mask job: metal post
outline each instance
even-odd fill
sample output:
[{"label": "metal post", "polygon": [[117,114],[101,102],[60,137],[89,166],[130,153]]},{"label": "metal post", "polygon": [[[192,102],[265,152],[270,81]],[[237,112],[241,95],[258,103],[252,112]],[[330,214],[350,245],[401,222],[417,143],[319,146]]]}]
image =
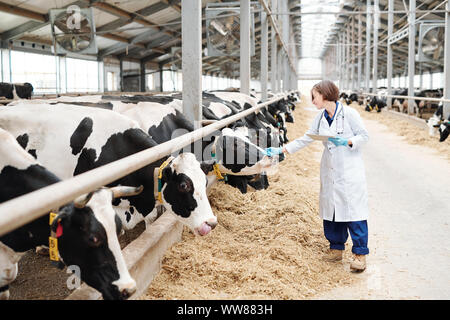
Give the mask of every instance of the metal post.
[{"label": "metal post", "polygon": [[357,66],[358,70],[357,88],[360,89],[362,86],[362,17],[361,13],[358,17],[358,68]]},{"label": "metal post", "polygon": [[[409,17],[408,21],[409,23],[409,31],[408,54],[408,96],[414,96],[414,85],[415,63],[415,18],[416,0],[409,0]],[[412,114],[414,106],[414,100],[410,98],[408,101],[408,114]]]},{"label": "metal post", "polygon": [[[432,69],[429,69],[429,81],[430,81],[429,83],[430,89],[433,89],[433,80],[432,73]],[[445,97],[445,92],[444,95]]]},{"label": "metal post", "polygon": [[420,63],[419,66],[419,90],[423,90],[423,74],[422,63]]},{"label": "metal post", "polygon": [[267,16],[265,12],[261,12],[261,70],[260,74],[261,90],[261,101],[263,102],[267,100],[267,91],[268,69],[268,21]]},{"label": "metal post", "polygon": [[[277,71],[277,46],[275,30],[272,26],[271,31],[271,89],[273,93],[277,92],[277,81],[276,77]],[[272,0],[272,8],[274,8],[274,0]]]},{"label": "metal post", "polygon": [[146,90],[146,85],[145,68],[145,62],[141,61],[140,66],[140,90],[141,92],[145,92]]},{"label": "metal post", "polygon": [[337,62],[339,78],[339,87],[342,91],[343,85],[342,64],[342,58],[341,60],[342,54],[342,35],[340,34],[338,35],[337,52]]},{"label": "metal post", "polygon": [[251,93],[250,92],[250,0],[240,0],[240,75],[241,85],[240,92],[247,94]]},{"label": "metal post", "polygon": [[374,0],[374,20],[373,41],[373,93],[377,93],[378,83],[378,38],[379,16],[379,0]]},{"label": "metal post", "polygon": [[346,48],[345,43],[346,39],[345,28],[342,32],[341,43],[341,63],[340,63],[342,75],[342,85],[341,90],[344,90],[346,85],[346,68],[343,66],[345,66],[346,54]]},{"label": "metal post", "polygon": [[124,85],[123,68],[123,59],[120,59],[120,65],[119,63],[120,73],[120,91],[123,92],[124,90]]},{"label": "metal post", "polygon": [[282,91],[282,79],[281,75],[282,67],[282,50],[280,47],[278,51],[277,66],[277,91],[280,92]]},{"label": "metal post", "polygon": [[164,91],[163,80],[163,67],[160,63],[159,66],[159,79],[160,83],[158,84],[160,84],[159,91],[162,92]]},{"label": "metal post", "polygon": [[[353,92],[355,89],[355,49],[353,45],[352,45],[350,51],[351,49],[351,91]],[[352,16],[351,21],[351,43],[354,44],[355,42],[355,21],[354,16]]]},{"label": "metal post", "polygon": [[[388,86],[387,84],[388,95],[392,95],[392,64],[393,62],[392,57],[393,59],[392,52],[392,47],[388,39],[387,45],[387,78]],[[389,12],[388,17],[388,38],[389,39],[392,35],[393,31],[393,22],[394,14]],[[388,5],[388,11],[392,11],[394,7],[394,0],[389,0]],[[392,105],[392,98],[388,96],[387,101],[387,105],[388,109],[391,109]]]},{"label": "metal post", "polygon": [[371,73],[370,66],[371,68],[370,60],[370,56],[371,48],[370,50],[371,38],[371,23],[372,25],[371,18],[371,0],[367,0],[367,6],[366,27],[366,46],[365,77],[365,86],[367,91],[365,92],[370,92],[370,81]]},{"label": "metal post", "polygon": [[[290,69],[288,57],[286,53],[283,58],[283,91],[285,91],[289,90],[289,82],[290,76],[289,78]],[[289,44],[289,15],[283,15],[282,18],[282,37],[285,44]],[[282,11],[287,13],[288,9],[288,1],[281,1],[282,7]]]},{"label": "metal post", "polygon": [[346,41],[343,43],[345,44],[346,52],[346,60],[344,65],[348,66],[345,68],[346,78],[346,83],[345,87],[347,90],[350,89],[350,71],[348,67],[351,63],[350,52],[350,46],[347,44],[351,43],[350,36],[350,26],[348,25],[347,24]]},{"label": "metal post", "polygon": [[202,112],[202,20],[201,16],[202,12],[202,8],[201,1],[182,0],[182,47],[183,93],[183,113],[189,120],[193,121],[195,129],[201,128]]},{"label": "metal post", "polygon": [[[445,32],[444,65],[444,99],[450,99],[450,2],[447,2],[446,7],[447,11],[445,14]],[[443,105],[443,113],[444,119],[448,119],[450,112],[450,103],[446,102]]]}]

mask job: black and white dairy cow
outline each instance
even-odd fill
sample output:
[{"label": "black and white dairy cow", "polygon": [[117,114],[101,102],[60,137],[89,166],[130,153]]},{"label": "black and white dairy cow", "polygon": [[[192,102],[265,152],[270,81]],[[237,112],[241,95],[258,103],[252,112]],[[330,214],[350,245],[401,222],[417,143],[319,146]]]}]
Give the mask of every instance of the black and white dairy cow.
[{"label": "black and white dairy cow", "polygon": [[[0,237],[0,296],[8,297],[8,284],[12,282],[17,275],[17,263],[23,253],[38,246],[47,246],[51,230],[55,231],[58,239],[58,249],[61,262],[68,266],[75,265],[79,267],[81,272],[80,276],[87,284],[101,292],[104,299],[126,299],[136,290],[136,283],[130,275],[123,257],[117,235],[121,228],[121,222],[112,207],[112,202],[115,197],[131,196],[140,192],[142,188],[126,187],[115,188],[102,188],[83,196],[60,208],[53,224],[49,227],[49,216],[46,215]],[[28,138],[25,134],[18,137],[20,144],[14,138],[12,134],[0,128],[0,203],[4,202],[33,191],[60,181],[56,175],[45,168],[33,157],[22,148],[28,143]],[[47,140],[41,140],[42,145],[50,142]],[[57,157],[59,162],[64,157]],[[21,124],[14,121],[14,125]]]},{"label": "black and white dairy cow", "polygon": [[[271,147],[269,146],[277,147],[283,145],[284,132],[276,128],[280,125],[265,107],[260,110],[245,117],[238,123],[234,123],[233,130],[236,132],[240,132],[243,136],[247,137],[249,141],[262,148]],[[213,91],[209,93],[223,100],[230,102],[237,107],[239,111],[251,108],[257,105],[257,99],[239,92],[231,91]],[[259,174],[246,177],[246,179],[238,179],[228,182],[239,188],[245,194],[247,183],[257,190],[262,189],[266,189],[269,185],[266,173],[264,172]],[[284,158],[283,154],[276,160],[281,162]]]},{"label": "black and white dairy cow", "polygon": [[[292,110],[291,105],[295,105],[287,99],[283,98],[267,106],[260,109],[260,113],[264,116],[264,120],[274,127],[274,128],[278,128],[280,135],[280,143],[283,144],[287,143],[289,141],[287,137],[287,129],[286,122],[294,123],[294,118],[292,114]],[[254,93],[253,97],[258,100],[258,103],[262,103],[260,93]],[[268,95],[268,99],[275,98],[273,94]]]},{"label": "black and white dairy cow", "polygon": [[8,300],[10,295],[9,290],[9,284],[16,279],[18,271],[18,263],[21,257],[21,255],[17,253],[13,250],[7,246],[0,242],[0,300]]},{"label": "black and white dairy cow", "polygon": [[15,84],[10,83],[0,82],[0,97],[4,97],[7,99],[15,99],[13,100],[22,99],[31,99],[31,98],[33,91],[33,86],[29,83],[13,83]]},{"label": "black and white dairy cow", "polygon": [[377,112],[381,112],[382,108],[386,107],[387,103],[387,96],[386,98],[387,91],[383,90],[379,90],[381,91],[378,91],[377,96],[371,96],[367,103],[365,110],[369,112],[373,110],[376,110]]},{"label": "black and white dairy cow", "polygon": [[443,104],[444,103],[440,102],[438,107],[434,114],[427,120],[427,124],[429,128],[429,135],[431,136],[435,136],[437,130],[438,132],[439,130],[440,137],[439,141],[442,142],[446,140],[449,135],[450,131],[450,114],[447,120],[444,120],[443,111]]},{"label": "black and white dairy cow", "polygon": [[[34,154],[40,162],[44,164],[60,177],[64,179],[90,170],[146,149],[156,146],[157,142],[141,129],[137,122],[116,112],[109,110],[60,103],[58,104],[23,104],[2,108],[0,112],[0,126],[10,131],[17,137],[27,135],[28,143],[25,149]],[[148,224],[154,221],[158,216],[158,183],[160,183],[161,204],[166,210],[198,235],[206,235],[217,225],[217,219],[213,213],[206,194],[206,177],[199,161],[190,153],[183,153],[170,161],[166,167],[162,166],[167,157],[161,159],[113,182],[109,186],[125,185],[138,187],[143,186],[144,190],[141,194],[131,197],[120,197],[114,201],[114,208],[120,218],[125,229],[130,229],[143,220]],[[158,171],[161,166],[161,179]]]},{"label": "black and white dairy cow", "polygon": [[[270,147],[278,147],[283,144],[282,137],[278,129],[269,122],[261,111],[259,111],[244,117],[243,122],[236,124],[235,128],[242,127],[239,129],[247,133],[245,133],[253,143],[263,148]],[[258,100],[248,95],[239,92],[219,91],[211,91],[209,93],[221,99],[232,103],[241,111],[254,107],[258,104]]]}]

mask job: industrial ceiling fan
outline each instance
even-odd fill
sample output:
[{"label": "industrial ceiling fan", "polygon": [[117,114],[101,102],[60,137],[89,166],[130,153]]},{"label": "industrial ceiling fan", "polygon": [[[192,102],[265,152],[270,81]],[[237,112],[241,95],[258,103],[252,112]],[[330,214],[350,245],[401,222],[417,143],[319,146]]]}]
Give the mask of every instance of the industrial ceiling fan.
[{"label": "industrial ceiling fan", "polygon": [[95,54],[98,52],[95,39],[95,24],[94,22],[91,8],[73,8],[72,10],[66,9],[54,9],[50,10],[50,17],[54,46],[57,54],[77,53],[84,54]]},{"label": "industrial ceiling fan", "polygon": [[[239,56],[240,52],[240,10],[239,6],[233,7],[231,3],[223,3],[221,4],[208,4],[208,5],[205,11],[207,35],[207,56]],[[254,21],[253,14],[251,14],[251,21],[250,25],[251,29],[250,35],[251,55],[254,55]]]},{"label": "industrial ceiling fan", "polygon": [[440,21],[433,23],[422,23],[420,26],[419,40],[418,57],[418,61],[423,62],[438,62],[444,58],[444,52],[445,30],[444,24]]}]

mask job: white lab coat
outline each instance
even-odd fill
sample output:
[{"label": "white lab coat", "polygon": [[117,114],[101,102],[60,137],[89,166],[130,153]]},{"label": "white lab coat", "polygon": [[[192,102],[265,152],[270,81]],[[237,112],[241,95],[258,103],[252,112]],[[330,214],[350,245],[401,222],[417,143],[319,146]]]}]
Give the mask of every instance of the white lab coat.
[{"label": "white lab coat", "polygon": [[[338,102],[338,109],[330,127],[322,109],[315,118],[310,129],[306,133],[312,134],[329,135],[350,139],[353,146],[342,146],[336,147],[333,143],[328,141],[322,142],[325,148],[322,156],[320,170],[320,217],[325,220],[332,221],[335,212],[335,222],[356,221],[367,220],[369,213],[367,199],[367,191],[364,165],[361,154],[361,146],[365,144],[369,138],[368,134],[357,111]],[[293,153],[308,145],[315,140],[305,135],[291,142],[285,146],[288,153]]]}]

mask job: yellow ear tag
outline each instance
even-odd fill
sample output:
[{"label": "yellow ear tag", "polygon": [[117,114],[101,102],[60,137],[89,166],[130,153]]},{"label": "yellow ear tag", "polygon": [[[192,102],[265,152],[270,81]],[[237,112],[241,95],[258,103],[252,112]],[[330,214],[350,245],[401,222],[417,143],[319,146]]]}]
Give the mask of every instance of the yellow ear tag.
[{"label": "yellow ear tag", "polygon": [[57,214],[53,212],[50,212],[49,217],[49,225],[52,225],[55,218],[56,218]]},{"label": "yellow ear tag", "polygon": [[173,159],[173,157],[169,157],[169,158],[165,160],[159,168],[158,179],[158,201],[161,203],[163,203],[161,191],[162,189],[162,183],[161,178],[162,180],[162,174],[163,170]]},{"label": "yellow ear tag", "polygon": [[[55,261],[59,261],[58,242],[57,238],[52,236],[50,236],[49,239],[49,252],[50,260]],[[49,223],[50,227],[52,225],[54,220],[57,216],[57,214],[53,212],[50,212],[49,216]],[[51,232],[52,235],[55,233]]]},{"label": "yellow ear tag", "polygon": [[224,178],[221,173],[219,167],[218,163],[213,165],[214,171],[216,175],[219,180],[223,180]]},{"label": "yellow ear tag", "polygon": [[58,242],[57,238],[53,237],[49,237],[49,252],[50,260],[55,261],[59,261]]}]

